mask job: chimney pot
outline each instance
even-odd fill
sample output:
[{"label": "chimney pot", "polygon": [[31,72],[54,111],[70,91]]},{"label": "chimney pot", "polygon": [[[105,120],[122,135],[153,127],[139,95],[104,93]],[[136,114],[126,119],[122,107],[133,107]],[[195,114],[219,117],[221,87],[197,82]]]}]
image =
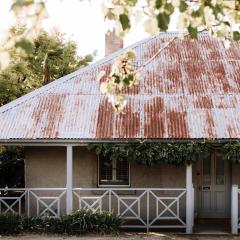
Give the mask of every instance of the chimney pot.
[{"label": "chimney pot", "polygon": [[106,56],[117,51],[118,50],[123,48],[123,40],[119,37],[116,35],[115,31],[108,31],[105,35],[105,56]]}]

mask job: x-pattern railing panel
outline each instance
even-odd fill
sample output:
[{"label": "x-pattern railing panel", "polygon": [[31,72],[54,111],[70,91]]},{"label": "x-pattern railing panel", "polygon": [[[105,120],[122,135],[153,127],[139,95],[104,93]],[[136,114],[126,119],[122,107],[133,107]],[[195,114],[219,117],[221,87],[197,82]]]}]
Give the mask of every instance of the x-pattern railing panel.
[{"label": "x-pattern railing panel", "polygon": [[[63,196],[67,193],[65,188],[9,188],[1,188],[0,191],[5,194],[0,195],[0,213],[9,213],[9,212],[20,215],[23,214],[29,216],[33,215],[38,216],[42,216],[46,215],[54,217],[60,217],[61,208],[61,204]],[[20,196],[11,196],[15,194]]]},{"label": "x-pattern railing panel", "polygon": [[[183,191],[179,193],[178,194],[176,197],[160,197],[155,194],[151,189],[149,192],[152,197],[155,198],[156,202],[156,216],[149,224],[150,226],[154,224],[157,220],[177,220],[184,226],[187,224],[180,218],[179,207],[180,201],[182,197],[186,194],[186,191]],[[163,209],[159,211],[159,205],[160,203],[163,207]],[[167,212],[170,213],[170,216],[164,216],[165,212],[166,214]],[[172,208],[175,204],[176,206],[176,210],[175,212]],[[168,200],[168,204],[167,202],[166,200]]]},{"label": "x-pattern railing panel", "polygon": [[[118,196],[120,195],[115,192],[117,191],[112,191],[112,193],[116,198],[118,202],[118,215],[124,219],[132,219],[139,220],[145,227],[147,224],[141,216],[141,201],[144,195],[148,194],[146,193],[148,192],[144,191],[138,196],[133,196],[135,197],[129,196],[130,197],[122,196]],[[125,210],[121,211],[121,206],[122,204],[125,208]],[[136,205],[137,205],[137,209],[135,211],[133,207]],[[129,204],[128,202],[129,200]],[[130,214],[131,212],[131,216]]]},{"label": "x-pattern railing panel", "polygon": [[[186,188],[152,188],[148,189],[144,188],[75,188],[73,191],[79,202],[79,208],[83,207],[94,211],[101,210],[99,211],[106,210],[115,211],[123,220],[135,220],[139,221],[139,225],[125,225],[125,227],[142,227],[146,228],[167,227],[186,227],[186,221],[181,218],[180,209],[180,201],[184,201],[183,197],[186,193]],[[159,224],[158,220],[175,220],[178,222],[173,225],[164,225],[164,223]],[[108,207],[104,209],[103,204],[108,200]],[[155,216],[150,220],[150,213],[155,212]],[[155,205],[150,207],[150,201],[155,201]]]},{"label": "x-pattern railing panel", "polygon": [[[10,213],[17,214],[21,215],[22,209],[22,201],[23,199],[26,195],[26,191],[23,191],[21,195],[17,197],[0,196],[0,213],[7,214],[5,213]],[[13,202],[10,201],[13,200]],[[16,207],[16,209],[13,208]]]},{"label": "x-pattern railing panel", "polygon": [[109,190],[103,190],[103,193],[97,196],[81,196],[77,190],[76,190],[72,193],[78,198],[79,208],[79,209],[84,208],[88,209],[94,212],[98,211],[102,211],[103,209],[103,200],[108,194],[109,196]]},{"label": "x-pattern railing panel", "polygon": [[[87,208],[94,212],[99,211],[115,211],[121,218],[125,220],[125,227],[159,228],[174,227],[186,227],[186,223],[181,214],[181,206],[185,206],[184,196],[186,195],[186,188],[73,188],[73,194],[78,200],[78,208]],[[5,190],[8,194],[4,195],[0,195],[0,213],[6,213],[10,212],[20,214],[24,213],[29,216],[31,215],[44,216],[59,217],[64,206],[66,199],[66,188],[24,188],[26,189],[0,189],[1,192]],[[165,220],[173,220],[177,222],[173,225],[164,223]],[[16,192],[18,196],[13,196]],[[8,193],[12,192],[13,194]]]},{"label": "x-pattern railing panel", "polygon": [[[37,216],[39,216],[60,217],[61,207],[61,203],[62,197],[66,194],[66,190],[60,191],[60,193],[55,191],[52,191],[51,195],[53,194],[54,196],[46,196],[47,192],[46,194],[45,189],[43,192],[45,193],[41,193],[41,190],[38,190],[33,189],[29,190],[29,200],[32,196],[36,201],[37,207]],[[30,206],[28,209],[30,210]]]}]

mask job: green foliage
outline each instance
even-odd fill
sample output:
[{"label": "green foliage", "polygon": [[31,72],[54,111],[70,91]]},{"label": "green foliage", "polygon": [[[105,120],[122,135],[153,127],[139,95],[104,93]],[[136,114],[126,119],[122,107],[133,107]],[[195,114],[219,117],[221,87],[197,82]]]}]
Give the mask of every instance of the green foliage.
[{"label": "green foliage", "polygon": [[[199,157],[203,158],[208,156],[211,152],[214,147],[212,146],[211,142],[201,142],[171,143],[173,142],[165,143],[159,143],[141,142],[139,143],[117,144],[113,143],[97,144],[89,144],[88,146],[89,150],[95,151],[97,155],[102,155],[109,158],[111,160],[115,159],[122,160],[135,161],[140,164],[144,164],[150,166],[156,164],[160,164],[164,163],[179,166],[185,165],[193,163],[199,159]],[[240,163],[240,141],[235,141],[237,142],[232,142],[223,144],[221,149],[224,159],[229,160],[233,162]]]},{"label": "green foliage", "polygon": [[62,219],[46,217],[42,218],[36,217],[32,217],[30,218],[23,218],[22,224],[22,228],[24,231],[38,233],[54,233],[58,234],[65,233],[65,227],[63,223]]},{"label": "green foliage", "polygon": [[[126,0],[116,1],[112,0],[113,8],[109,9],[108,10],[107,3],[104,9],[104,13],[106,17],[116,22],[115,27],[120,36],[128,32],[132,25],[133,24],[126,24],[126,22],[121,20],[120,16],[124,11],[124,18],[135,19],[137,23],[139,18],[140,19],[144,20],[145,31],[151,34],[155,34],[161,31],[167,31],[169,27],[170,19],[174,12],[178,12],[178,18],[176,21],[176,26],[180,33],[188,31],[191,37],[195,38],[199,31],[207,30],[212,35],[224,40],[227,47],[230,39],[240,40],[239,39],[236,34],[240,34],[239,26],[240,22],[240,1],[221,0],[223,1],[209,0],[205,1],[201,0],[191,1],[193,0],[176,0],[172,1],[162,0],[147,0],[145,5],[143,5],[143,9],[139,8],[140,4],[136,1],[131,4]],[[192,27],[195,30],[193,35]],[[238,25],[238,29],[234,31]]]},{"label": "green foliage", "polygon": [[21,147],[15,147],[11,146],[13,147],[0,147],[0,187],[3,187],[2,188],[6,186],[11,187],[23,187],[24,185],[24,157],[23,148]]},{"label": "green foliage", "polygon": [[[124,87],[130,87],[139,83],[140,79],[140,75],[138,71],[135,71],[134,67],[132,65],[135,59],[136,59],[136,55],[134,51],[130,50],[129,50],[122,55],[118,57],[117,58],[115,62],[112,66],[111,69],[111,73],[107,78],[107,79],[100,84],[100,90],[102,93],[106,93],[108,96],[109,100],[116,111],[121,112],[124,108],[126,104],[126,100],[127,96],[121,92]],[[106,75],[106,71],[100,71],[98,75],[97,79],[100,80]]]},{"label": "green foliage", "polygon": [[233,32],[234,40],[239,41],[240,41],[240,32],[236,31]]},{"label": "green foliage", "polygon": [[25,39],[21,39],[20,41],[16,42],[15,46],[16,48],[20,48],[25,49],[26,53],[29,54],[33,52],[33,46],[31,42],[29,40]]},{"label": "green foliage", "polygon": [[9,234],[15,234],[19,233],[22,229],[21,217],[17,215],[11,214],[0,214],[0,234],[8,235]]},{"label": "green foliage", "polygon": [[129,28],[130,28],[130,22],[129,17],[125,14],[121,14],[119,17],[119,19],[122,25],[123,30],[125,30]]},{"label": "green foliage", "polygon": [[[234,0],[176,0],[171,1],[165,0],[148,0],[144,1],[130,0],[111,0],[109,1],[104,1],[103,12],[106,18],[115,21],[115,31],[121,36],[127,33],[132,26],[133,26],[132,21],[138,22],[144,20],[145,31],[151,34],[155,34],[162,30],[165,31],[169,28],[169,20],[174,12],[179,11],[178,19],[176,22],[176,26],[180,32],[189,31],[190,27],[191,26],[199,31],[206,30],[212,35],[218,37],[226,42],[228,46],[228,40],[233,38],[239,42],[239,38],[234,31],[240,34],[239,26],[240,22],[240,0]],[[16,18],[16,19],[21,19],[24,25],[28,26],[23,32],[24,40],[27,40],[31,44],[30,40],[34,34],[39,34],[43,20],[48,17],[45,0],[12,0],[11,11]],[[6,34],[6,40],[7,44],[0,46],[0,69],[6,67],[6,55],[8,58],[9,46],[14,46],[19,42],[19,38],[15,36],[13,37]],[[29,44],[20,44],[19,46],[25,53],[29,52],[31,48]],[[234,30],[237,25],[238,29]]]},{"label": "green foliage", "polygon": [[60,234],[79,235],[87,233],[97,233],[104,234],[108,233],[115,234],[119,231],[119,229],[122,224],[122,220],[115,214],[111,212],[93,212],[89,210],[82,209],[75,211],[70,215],[64,215],[60,218],[55,218],[45,217],[41,218],[37,217],[26,218],[11,214],[5,215],[0,215],[0,234],[14,234],[25,231],[27,232],[42,233],[53,233]]},{"label": "green foliage", "polygon": [[182,12],[186,11],[188,6],[185,0],[180,0],[179,8],[180,12]]},{"label": "green foliage", "polygon": [[228,143],[224,145],[223,150],[224,157],[225,159],[230,160],[234,162],[239,162],[240,160],[240,142],[238,141],[236,142]]},{"label": "green foliage", "polygon": [[[22,37],[22,28],[13,28],[9,30],[12,37],[16,36],[21,38],[21,40],[17,42],[15,46],[9,50],[10,54],[10,62],[8,67],[0,73],[0,106],[5,104],[29,92],[78,69],[89,64],[93,58],[91,54],[84,57],[77,56],[77,47],[75,42],[69,41],[65,41],[64,36],[58,32],[50,34],[42,30],[37,37],[33,40],[31,46],[30,42]],[[25,51],[21,51],[23,44],[28,50],[27,55]]]},{"label": "green foliage", "polygon": [[188,28],[188,32],[190,33],[191,38],[192,38],[196,39],[198,34],[197,29],[198,28],[195,28],[190,25]]},{"label": "green foliage", "polygon": [[74,211],[72,215],[65,216],[62,218],[63,224],[64,225],[66,230],[65,231],[69,234],[73,234],[77,235],[87,233],[94,233],[92,232],[104,234],[107,233],[117,233],[122,223],[122,221],[118,216],[113,213],[109,212],[99,212],[93,213],[92,211],[88,210],[81,209],[81,210]]},{"label": "green foliage", "polygon": [[205,142],[198,142],[176,143],[160,143],[142,142],[137,143],[119,144],[112,143],[98,144],[89,144],[89,150],[94,150],[97,155],[102,155],[109,158],[111,160],[115,159],[118,160],[122,160],[135,161],[140,164],[144,164],[150,166],[154,164],[159,164],[163,163],[172,164],[178,166],[186,165],[195,162],[200,157],[198,156],[208,155],[210,151],[210,144]]},{"label": "green foliage", "polygon": [[168,14],[164,13],[159,13],[157,17],[158,25],[159,29],[162,31],[166,31],[168,29],[168,25],[170,21],[170,16]]}]

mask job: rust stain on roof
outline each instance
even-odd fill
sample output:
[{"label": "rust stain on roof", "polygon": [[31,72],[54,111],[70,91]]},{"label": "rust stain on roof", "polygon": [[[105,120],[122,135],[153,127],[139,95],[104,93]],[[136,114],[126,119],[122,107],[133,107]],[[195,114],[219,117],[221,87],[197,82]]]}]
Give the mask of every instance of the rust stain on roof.
[{"label": "rust stain on roof", "polygon": [[210,109],[214,108],[213,107],[213,102],[211,97],[209,96],[200,96],[192,103],[194,104],[194,108]]},{"label": "rust stain on roof", "polygon": [[[187,137],[185,138],[188,139],[189,137],[188,132],[187,119],[186,121],[187,113],[185,112],[179,112],[171,110],[172,111],[167,112],[166,116],[167,120],[167,124],[168,134],[169,138],[174,138],[178,139],[179,138],[181,139],[183,135]],[[180,128],[178,127],[181,126]]]},{"label": "rust stain on roof", "polygon": [[144,135],[148,138],[163,138],[167,135],[166,132],[166,127],[164,123],[165,114],[164,111],[164,101],[162,97],[156,97],[152,99],[145,102],[144,107],[144,112],[148,113],[149,114],[145,114],[144,125]]},{"label": "rust stain on roof", "polygon": [[115,113],[116,117],[114,128],[115,130],[116,128],[115,136],[118,138],[136,138],[134,137],[140,135],[140,112],[138,111],[134,111],[133,106],[132,100],[130,99],[125,108],[124,112],[119,114]]},{"label": "rust stain on roof", "polygon": [[[104,98],[100,103],[99,109],[98,112],[97,126],[96,131],[96,138],[100,138],[98,139],[105,138],[110,138],[113,136],[114,124],[114,116],[115,114],[111,104],[110,104],[106,98]],[[91,124],[93,123],[88,123]]]},{"label": "rust stain on roof", "polygon": [[206,123],[205,130],[207,134],[209,137],[210,138],[212,139],[216,137],[215,129],[214,124],[214,122],[212,114],[210,110],[207,110],[206,113]]},{"label": "rust stain on roof", "polygon": [[[210,37],[205,33],[200,35],[198,40],[191,40],[187,38],[183,40],[176,39],[141,70],[141,83],[131,89],[123,89],[128,98],[128,103],[123,113],[116,113],[106,97],[101,94],[99,90],[100,83],[96,79],[98,72],[104,69],[108,75],[115,58],[120,55],[123,51],[111,55],[98,62],[76,72],[66,76],[7,105],[0,108],[0,140],[9,141],[16,139],[22,140],[27,139],[73,139],[77,141],[82,140],[127,139],[191,139],[214,138],[223,139],[240,138],[240,44],[233,41],[231,49],[225,49],[223,44],[220,40]],[[137,56],[137,66],[146,63],[163,46],[177,34],[164,33],[140,42],[129,48],[136,50]],[[101,81],[107,81],[105,76]]]}]

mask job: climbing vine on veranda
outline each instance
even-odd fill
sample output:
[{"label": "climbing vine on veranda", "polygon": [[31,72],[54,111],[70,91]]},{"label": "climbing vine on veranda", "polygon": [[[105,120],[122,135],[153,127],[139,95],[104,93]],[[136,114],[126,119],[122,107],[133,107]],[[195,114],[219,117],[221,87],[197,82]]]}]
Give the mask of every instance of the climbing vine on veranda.
[{"label": "climbing vine on veranda", "polygon": [[89,149],[95,151],[97,155],[102,155],[110,159],[134,161],[138,163],[150,166],[156,164],[164,163],[171,164],[178,166],[186,165],[195,162],[201,156],[207,156],[210,151],[210,144],[205,142],[195,142],[191,142],[183,143],[170,143],[166,142],[158,143],[149,142],[123,143],[124,144],[114,143],[89,144]]},{"label": "climbing vine on veranda", "polygon": [[[177,166],[182,166],[196,162],[200,158],[202,159],[209,156],[211,151],[215,148],[212,141],[197,142],[193,141],[178,143],[180,142],[146,142],[124,143],[108,143],[94,144],[92,143],[88,145],[89,150],[93,150],[98,155],[102,155],[110,159],[134,161],[140,164],[151,166],[152,165],[165,163],[170,164]],[[240,142],[234,142],[221,144],[221,149],[224,159],[236,162],[240,162]]]}]

